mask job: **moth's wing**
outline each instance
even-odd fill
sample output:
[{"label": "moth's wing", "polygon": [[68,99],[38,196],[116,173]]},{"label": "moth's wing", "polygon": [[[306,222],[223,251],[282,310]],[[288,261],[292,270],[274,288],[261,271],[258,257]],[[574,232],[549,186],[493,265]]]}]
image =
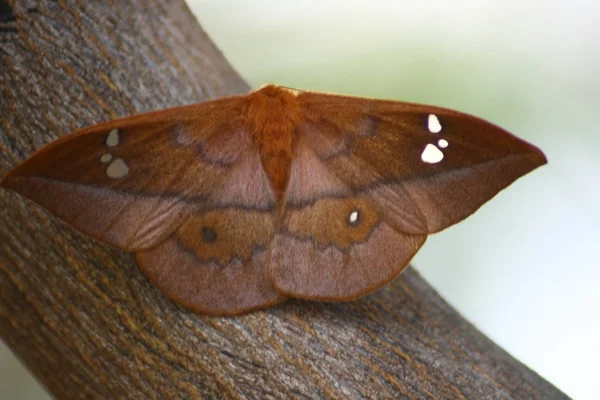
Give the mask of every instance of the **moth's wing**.
[{"label": "moth's wing", "polygon": [[229,207],[191,215],[167,240],[153,248],[136,253],[136,259],[140,267],[154,283],[169,295],[174,301],[198,312],[215,315],[233,315],[259,308],[264,308],[285,300],[285,296],[274,289],[266,271],[266,250],[273,237],[274,227],[274,213],[270,211],[252,210],[234,207]]},{"label": "moth's wing", "polygon": [[139,115],[94,126],[63,137],[49,144],[9,172],[2,182],[2,186],[10,188],[29,198],[88,235],[125,250],[134,251],[156,245],[181,223],[181,218],[194,207],[206,202],[232,171],[231,167],[244,158],[242,153],[249,150],[249,139],[242,126],[228,115],[228,103],[211,102],[202,104]]},{"label": "moth's wing", "polygon": [[[45,147],[10,172],[2,182],[2,186],[12,189],[36,202],[87,235],[130,252],[136,252],[140,267],[168,296],[194,310],[218,314],[235,313],[281,301],[283,297],[274,291],[266,279],[263,254],[265,243],[271,239],[272,229],[254,231],[256,224],[273,227],[275,199],[260,161],[260,156],[241,117],[243,104],[237,97],[144,114],[95,126],[61,138]],[[207,218],[219,227],[211,234],[208,230],[217,227],[206,225]],[[255,232],[249,237],[246,231]]]},{"label": "moth's wing", "polygon": [[445,109],[406,103],[307,93],[298,95],[298,101],[306,110],[304,121],[298,128],[289,182],[286,193],[286,210],[270,251],[269,270],[276,288],[289,295],[306,298],[339,300],[354,298],[382,286],[400,273],[424,242],[428,234],[439,231],[467,217],[514,180],[546,162],[540,150],[498,127],[475,117]]}]

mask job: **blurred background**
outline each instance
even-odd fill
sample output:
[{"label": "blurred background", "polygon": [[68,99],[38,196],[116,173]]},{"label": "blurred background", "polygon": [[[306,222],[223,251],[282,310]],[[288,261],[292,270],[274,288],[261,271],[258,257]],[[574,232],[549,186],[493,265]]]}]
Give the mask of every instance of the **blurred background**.
[{"label": "blurred background", "polygon": [[[458,311],[503,348],[575,399],[598,399],[597,383],[600,330],[600,155],[600,77],[600,6],[597,1],[471,0],[440,1],[329,0],[309,1],[277,0],[247,1],[218,0],[212,1],[187,0],[199,20],[236,69],[256,88],[268,82],[294,87],[433,104],[471,113],[497,124],[542,148],[550,163],[518,181],[467,220],[430,238],[412,264]],[[0,348],[0,399],[44,399],[48,396],[5,347]]]}]

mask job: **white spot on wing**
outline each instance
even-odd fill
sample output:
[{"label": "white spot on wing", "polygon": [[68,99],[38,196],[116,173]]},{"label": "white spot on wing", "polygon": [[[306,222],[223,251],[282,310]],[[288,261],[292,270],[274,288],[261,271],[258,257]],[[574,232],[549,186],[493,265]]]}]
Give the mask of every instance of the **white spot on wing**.
[{"label": "white spot on wing", "polygon": [[427,144],[422,153],[421,156],[422,161],[430,164],[434,164],[440,162],[443,158],[444,156],[442,152],[436,146],[431,144]]},{"label": "white spot on wing", "polygon": [[114,128],[116,129],[111,130],[108,135],[106,141],[106,145],[109,147],[114,147],[118,145],[119,143],[119,133],[118,129]]},{"label": "white spot on wing", "polygon": [[110,154],[103,154],[100,159],[101,162],[103,163],[107,163],[111,161],[112,159],[112,155]]},{"label": "white spot on wing", "polygon": [[349,216],[349,223],[351,224],[355,224],[358,220],[359,214],[357,210],[355,210],[351,212]]},{"label": "white spot on wing", "polygon": [[439,133],[442,129],[442,127],[439,120],[437,116],[433,114],[429,114],[428,117],[428,130],[432,133]]},{"label": "white spot on wing", "polygon": [[109,178],[116,179],[123,178],[129,173],[129,169],[126,163],[121,159],[116,159],[107,167],[106,173]]},{"label": "white spot on wing", "polygon": [[440,139],[438,142],[438,146],[441,148],[447,148],[449,144],[447,140],[443,139]]}]

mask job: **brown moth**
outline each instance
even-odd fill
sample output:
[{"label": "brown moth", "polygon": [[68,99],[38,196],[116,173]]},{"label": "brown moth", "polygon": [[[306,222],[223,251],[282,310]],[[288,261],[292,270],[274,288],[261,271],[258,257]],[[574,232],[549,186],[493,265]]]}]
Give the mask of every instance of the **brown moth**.
[{"label": "brown moth", "polygon": [[270,306],[291,297],[335,301],[350,300],[380,288],[401,273],[429,235],[464,219],[514,180],[547,162],[541,150],[482,119],[438,107],[320,93],[268,85],[250,94],[138,115],[93,126],[55,140],[8,173],[1,184],[31,199],[86,235],[136,255],[137,264],[150,280],[174,301],[198,313],[232,315]]}]

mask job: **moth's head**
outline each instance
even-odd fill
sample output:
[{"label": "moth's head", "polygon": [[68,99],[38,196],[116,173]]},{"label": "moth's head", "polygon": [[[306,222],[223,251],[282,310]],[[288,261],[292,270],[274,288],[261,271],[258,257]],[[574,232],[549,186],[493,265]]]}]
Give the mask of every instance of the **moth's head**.
[{"label": "moth's head", "polygon": [[300,121],[302,116],[301,108],[298,103],[297,98],[299,91],[271,84],[267,84],[258,90],[251,93],[247,96],[248,106],[248,118],[256,130],[267,131],[274,129],[279,130],[286,130],[293,129]]},{"label": "moth's head", "polygon": [[276,95],[282,92],[287,92],[297,96],[304,91],[301,90],[269,83],[268,84],[264,84],[261,88],[254,92],[261,92],[267,95]]}]

